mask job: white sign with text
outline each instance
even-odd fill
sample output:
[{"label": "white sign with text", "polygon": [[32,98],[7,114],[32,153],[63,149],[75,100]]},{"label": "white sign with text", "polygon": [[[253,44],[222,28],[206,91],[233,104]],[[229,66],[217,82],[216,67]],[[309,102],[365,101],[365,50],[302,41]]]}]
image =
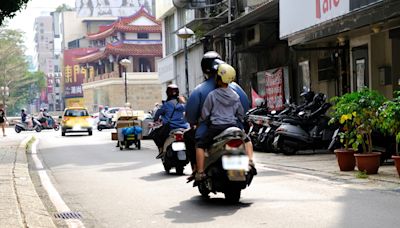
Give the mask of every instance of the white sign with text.
[{"label": "white sign with text", "polygon": [[280,38],[285,38],[290,35],[302,30],[327,21],[335,18],[341,16],[350,12],[350,0],[280,0]]}]

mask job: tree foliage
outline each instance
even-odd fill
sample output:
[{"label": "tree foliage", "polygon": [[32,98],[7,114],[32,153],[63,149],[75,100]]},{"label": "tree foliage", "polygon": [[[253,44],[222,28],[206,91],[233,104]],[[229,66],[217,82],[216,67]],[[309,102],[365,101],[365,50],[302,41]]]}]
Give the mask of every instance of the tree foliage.
[{"label": "tree foliage", "polygon": [[17,11],[18,11],[26,7],[26,4],[31,0],[1,0],[0,9],[0,25],[2,25],[5,18],[11,18],[15,16]]},{"label": "tree foliage", "polygon": [[23,42],[23,33],[19,31],[0,27],[0,85],[9,87],[10,96],[6,98],[7,109],[9,113],[13,113],[22,107],[26,107],[32,96],[39,93],[39,92],[45,85],[45,75],[41,72],[33,72],[35,73],[28,72],[28,64],[24,54],[25,48]]},{"label": "tree foliage", "polygon": [[56,12],[62,12],[69,11],[73,11],[73,8],[68,5],[66,5],[65,3],[61,5],[56,8]]}]

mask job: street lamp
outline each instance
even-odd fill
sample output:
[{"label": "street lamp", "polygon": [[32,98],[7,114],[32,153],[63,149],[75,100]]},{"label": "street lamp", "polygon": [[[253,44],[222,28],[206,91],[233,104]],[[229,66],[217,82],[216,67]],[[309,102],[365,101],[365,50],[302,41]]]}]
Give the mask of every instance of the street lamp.
[{"label": "street lamp", "polygon": [[120,62],[120,63],[124,68],[125,77],[124,81],[125,91],[125,103],[129,102],[128,101],[127,94],[127,68],[131,63],[132,62],[128,59],[122,59]]},{"label": "street lamp", "polygon": [[188,97],[189,95],[189,86],[188,65],[187,46],[187,39],[188,39],[194,35],[194,33],[190,28],[184,27],[179,30],[178,29],[177,36],[180,38],[184,40],[184,47],[185,65],[185,69],[186,87],[186,93]]},{"label": "street lamp", "polygon": [[9,93],[9,87],[7,86],[3,87],[5,86],[1,86],[0,89],[0,90],[2,97],[3,100],[2,101],[4,109],[5,111],[6,109],[6,96],[7,98],[10,94]]}]

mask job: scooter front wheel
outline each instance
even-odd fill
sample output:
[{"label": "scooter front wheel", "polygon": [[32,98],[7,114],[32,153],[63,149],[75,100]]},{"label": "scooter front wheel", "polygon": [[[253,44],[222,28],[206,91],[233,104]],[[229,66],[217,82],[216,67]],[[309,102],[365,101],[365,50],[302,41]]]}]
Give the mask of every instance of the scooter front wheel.
[{"label": "scooter front wheel", "polygon": [[57,125],[57,126],[54,127],[54,130],[57,131],[61,128]]},{"label": "scooter front wheel", "polygon": [[37,132],[41,132],[42,128],[41,130],[41,127],[35,127],[35,131]]}]

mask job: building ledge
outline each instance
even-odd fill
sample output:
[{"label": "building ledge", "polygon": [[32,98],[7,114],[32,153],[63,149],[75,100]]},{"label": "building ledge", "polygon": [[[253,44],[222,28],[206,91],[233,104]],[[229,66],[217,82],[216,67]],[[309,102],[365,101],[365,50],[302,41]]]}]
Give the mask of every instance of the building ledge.
[{"label": "building ledge", "polygon": [[[114,85],[123,85],[125,82],[124,77],[119,77],[117,73],[118,72],[110,72],[112,73],[108,73],[95,77],[94,79],[90,79],[86,80],[85,81],[82,85],[83,89],[87,89],[105,86]],[[160,82],[158,76],[158,72],[128,72],[127,75],[127,84],[132,85],[141,85],[160,84]]]}]

